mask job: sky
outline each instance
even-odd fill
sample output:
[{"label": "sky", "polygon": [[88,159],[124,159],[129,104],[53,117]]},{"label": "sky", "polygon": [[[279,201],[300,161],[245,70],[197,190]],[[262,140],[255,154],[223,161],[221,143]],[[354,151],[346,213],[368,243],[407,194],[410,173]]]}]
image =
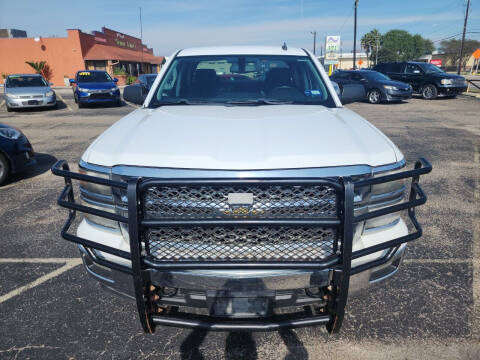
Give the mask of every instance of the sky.
[{"label": "sky", "polygon": [[[313,32],[317,31],[317,54],[327,35],[340,35],[342,39],[342,52],[350,52],[353,48],[353,0],[212,0],[146,0],[132,1],[84,0],[80,1],[60,0],[46,0],[42,2],[30,0],[12,1],[0,0],[0,28],[14,28],[26,30],[29,37],[39,36],[46,37],[54,36],[65,37],[67,28],[78,28],[85,32],[100,30],[104,26],[140,38],[139,7],[142,7],[143,37],[144,43],[153,48],[156,55],[168,55],[178,49],[195,46],[226,45],[282,45],[284,41],[289,46],[313,49]],[[438,46],[441,39],[456,35],[461,38],[466,0],[360,0],[358,10],[358,38],[375,27],[383,33],[392,29],[403,29],[430,39]],[[471,0],[467,37],[480,40],[480,0]]]}]

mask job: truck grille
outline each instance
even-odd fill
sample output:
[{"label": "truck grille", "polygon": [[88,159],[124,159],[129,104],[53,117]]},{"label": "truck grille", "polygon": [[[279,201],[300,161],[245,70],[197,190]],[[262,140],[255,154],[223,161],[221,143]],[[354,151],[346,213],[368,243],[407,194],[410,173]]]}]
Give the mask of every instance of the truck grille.
[{"label": "truck grille", "polygon": [[[253,185],[245,186],[223,186],[219,187],[209,186],[192,187],[188,186],[159,186],[148,188],[144,195],[144,215],[146,219],[160,218],[187,219],[252,218],[290,219],[295,218],[313,218],[337,215],[335,190],[331,187],[314,185],[310,186],[284,186],[280,185],[264,187]],[[244,204],[229,204],[229,194],[239,194],[251,194],[252,202]]]},{"label": "truck grille", "polygon": [[[325,219],[337,219],[337,194],[333,187],[322,185],[283,185],[243,184],[241,185],[219,185],[184,186],[156,185],[146,188],[142,195],[143,210],[142,215],[145,220],[178,220],[182,221],[199,220],[229,220],[239,222],[232,226],[226,225],[198,224],[183,226],[165,224],[161,227],[145,228],[143,236],[147,256],[155,260],[167,260],[220,261],[224,260],[267,261],[308,261],[323,260],[336,254],[338,241],[337,229],[322,227],[318,225],[286,224],[290,220]],[[244,219],[253,220],[276,220],[279,224],[241,224]],[[232,204],[232,194],[247,195],[248,203]]]},{"label": "truck grille", "polygon": [[250,227],[216,227],[198,227],[188,228],[172,227],[147,230],[146,237],[148,244],[147,253],[157,260],[251,260],[259,261],[280,260],[313,260],[324,259],[334,255],[334,242],[336,238],[336,233],[335,229],[316,227],[264,226]]}]

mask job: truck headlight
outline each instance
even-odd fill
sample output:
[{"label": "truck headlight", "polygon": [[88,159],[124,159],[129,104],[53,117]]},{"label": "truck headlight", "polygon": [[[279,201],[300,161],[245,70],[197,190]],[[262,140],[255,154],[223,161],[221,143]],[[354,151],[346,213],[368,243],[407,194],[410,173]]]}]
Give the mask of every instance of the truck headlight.
[{"label": "truck headlight", "polygon": [[388,90],[397,90],[399,89],[395,86],[388,85],[384,85],[384,88]]},{"label": "truck headlight", "polygon": [[451,79],[441,79],[441,84],[444,85],[452,85],[452,83],[453,83]]},{"label": "truck headlight", "polygon": [[[406,179],[400,179],[384,183],[372,185],[368,207],[368,211],[374,211],[379,209],[397,204],[403,201],[406,191]],[[393,213],[366,220],[364,230],[371,230],[383,228],[397,224],[400,218],[400,213]],[[377,176],[385,176],[393,173],[392,171],[387,173],[380,174]]]},{"label": "truck headlight", "polygon": [[[112,213],[116,213],[111,187],[84,181],[80,181],[80,198],[83,205],[108,212]],[[90,214],[84,213],[84,217],[89,221],[95,224],[113,229],[119,229],[118,222],[113,220]],[[79,173],[100,178],[109,179],[110,177],[108,173],[102,173],[86,169],[79,166]]]}]

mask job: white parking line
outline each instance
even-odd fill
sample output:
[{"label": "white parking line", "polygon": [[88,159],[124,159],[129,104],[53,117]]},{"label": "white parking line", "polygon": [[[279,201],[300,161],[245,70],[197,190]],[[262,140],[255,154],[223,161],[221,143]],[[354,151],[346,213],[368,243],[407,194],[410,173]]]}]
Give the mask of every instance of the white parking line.
[{"label": "white parking line", "polygon": [[0,296],[0,304],[14,297],[47,281],[54,278],[71,269],[81,264],[82,260],[78,258],[54,258],[48,259],[28,258],[26,259],[0,259],[0,263],[65,263],[65,265],[47,274],[40,277],[32,282],[20,287],[15,289],[4,295]]},{"label": "white parking line", "polygon": [[6,100],[4,100],[0,102],[0,108],[4,105],[5,101]]},{"label": "white parking line", "polygon": [[57,93],[57,98],[58,96],[67,107],[70,111],[73,111],[69,104],[67,103],[61,95]]}]

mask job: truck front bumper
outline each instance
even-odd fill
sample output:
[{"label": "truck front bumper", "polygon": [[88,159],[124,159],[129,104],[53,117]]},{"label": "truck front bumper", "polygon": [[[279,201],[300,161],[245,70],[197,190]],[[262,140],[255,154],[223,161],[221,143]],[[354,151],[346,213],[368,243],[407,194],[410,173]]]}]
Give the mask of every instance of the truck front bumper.
[{"label": "truck front bumper", "polygon": [[[422,158],[412,170],[354,181],[349,178],[261,179],[193,179],[131,178],[126,183],[70,172],[65,161],[59,161],[52,168],[54,174],[65,177],[65,187],[59,197],[59,204],[71,210],[61,233],[62,237],[79,245],[87,271],[109,289],[135,299],[141,323],[145,332],[153,333],[156,325],[175,326],[223,331],[264,331],[324,324],[330,333],[339,331],[343,318],[349,290],[354,293],[393,275],[401,263],[407,242],[419,238],[423,233],[415,214],[415,207],[426,203],[426,196],[419,184],[419,176],[431,172],[431,165]],[[290,206],[287,215],[277,218],[269,213],[253,213],[258,217],[204,215],[181,217],[152,215],[152,196],[162,195],[172,186],[176,195],[181,191],[216,189],[222,193],[241,190],[245,192],[275,189],[276,193],[301,194],[301,199],[313,195],[318,215],[298,215],[298,208],[291,207],[293,200],[281,204]],[[104,185],[125,191],[129,217],[75,203],[72,179]],[[405,179],[412,178],[409,200],[354,214],[354,189]],[[107,234],[85,219],[81,222],[75,235],[68,232],[75,218],[76,210],[127,225],[128,241],[122,227]],[[414,230],[411,234],[401,217],[381,230],[363,230],[360,238],[356,232],[366,221],[400,212],[406,210]],[[156,229],[181,229],[178,236],[173,232],[155,239]],[[190,312],[179,312],[183,307],[207,310],[207,314],[200,315]],[[186,248],[184,243],[192,233],[195,239]],[[300,307],[305,311],[273,311]],[[232,241],[233,232],[239,230],[239,236]],[[291,236],[283,243],[277,244],[284,236]],[[211,233],[203,231],[214,227]],[[257,239],[246,244],[244,240]]]}]

